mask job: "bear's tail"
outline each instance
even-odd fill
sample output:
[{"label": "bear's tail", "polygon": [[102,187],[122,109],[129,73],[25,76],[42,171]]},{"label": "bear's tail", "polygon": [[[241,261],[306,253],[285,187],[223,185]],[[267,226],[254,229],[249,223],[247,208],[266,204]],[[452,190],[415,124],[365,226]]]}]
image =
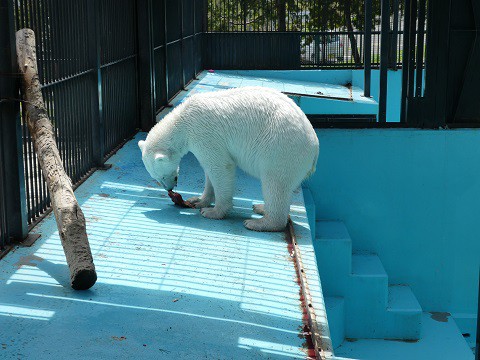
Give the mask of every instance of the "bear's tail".
[{"label": "bear's tail", "polygon": [[319,150],[317,147],[317,149],[312,166],[308,173],[307,174],[304,180],[309,178],[310,177],[314,174],[316,170],[316,166],[319,154]]}]

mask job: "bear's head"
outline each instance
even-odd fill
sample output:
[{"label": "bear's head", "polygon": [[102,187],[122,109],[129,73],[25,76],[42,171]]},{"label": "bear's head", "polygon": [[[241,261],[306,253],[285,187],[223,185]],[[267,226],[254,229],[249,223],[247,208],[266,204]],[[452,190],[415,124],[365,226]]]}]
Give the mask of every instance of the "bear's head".
[{"label": "bear's head", "polygon": [[177,183],[179,169],[178,165],[180,161],[166,151],[160,152],[158,150],[152,151],[153,149],[146,147],[145,141],[141,140],[138,145],[142,153],[142,160],[150,176],[160,184],[168,191],[173,190]]}]

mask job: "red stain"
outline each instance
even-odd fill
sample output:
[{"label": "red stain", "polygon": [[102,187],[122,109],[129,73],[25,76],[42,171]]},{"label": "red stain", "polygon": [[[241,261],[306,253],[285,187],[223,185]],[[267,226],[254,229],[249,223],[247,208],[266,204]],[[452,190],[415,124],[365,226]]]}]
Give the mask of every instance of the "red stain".
[{"label": "red stain", "polygon": [[300,329],[299,337],[304,339],[303,348],[308,360],[316,360],[317,357],[314,344],[309,325],[309,318],[307,310],[307,305],[302,289],[302,285],[300,277],[301,271],[298,267],[294,257],[296,257],[294,243],[293,245],[292,240],[288,234],[288,229],[285,239],[287,243],[287,249],[290,255],[291,260],[294,264],[296,275],[295,281],[299,286],[299,297],[300,303],[299,305],[302,312],[302,316],[303,328]]},{"label": "red stain", "polygon": [[113,336],[112,337],[113,340],[122,341],[128,339],[124,336],[119,336],[121,337]]}]

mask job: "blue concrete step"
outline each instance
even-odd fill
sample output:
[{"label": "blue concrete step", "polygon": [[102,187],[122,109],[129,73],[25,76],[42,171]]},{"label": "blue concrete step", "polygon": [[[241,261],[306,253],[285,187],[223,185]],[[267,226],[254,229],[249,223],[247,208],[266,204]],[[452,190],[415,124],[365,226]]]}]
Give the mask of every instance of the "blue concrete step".
[{"label": "blue concrete step", "polygon": [[330,335],[332,343],[334,349],[342,344],[344,340],[345,336],[344,328],[345,320],[344,308],[345,306],[343,297],[325,297],[324,300],[327,313],[327,317],[330,328]]},{"label": "blue concrete step", "polygon": [[367,254],[355,253],[352,257],[352,273],[349,279],[349,287],[347,293],[344,294],[346,305],[346,316],[347,320],[345,326],[346,336],[350,338],[371,338],[382,337],[381,332],[384,325],[384,315],[387,307],[388,295],[388,276],[378,256],[374,254]]},{"label": "blue concrete step", "polygon": [[417,299],[408,285],[390,285],[388,293],[388,302],[385,334],[385,338],[392,339],[397,339],[400,337],[407,340],[415,340],[420,338],[422,315],[422,309]]},{"label": "blue concrete step", "polygon": [[315,239],[316,229],[316,222],[315,218],[316,214],[316,207],[310,190],[306,187],[302,187],[304,202],[305,207],[307,214],[308,221],[311,233],[311,239]]},{"label": "blue concrete step", "polygon": [[467,345],[455,322],[451,317],[447,317],[441,321],[436,320],[432,314],[424,312],[421,316],[422,326],[422,335],[420,340],[416,341],[398,341],[363,339],[359,339],[355,341],[344,341],[341,346],[335,348],[335,355],[339,359],[357,359],[380,360],[426,360],[435,359],[474,360],[474,355],[471,350]]},{"label": "blue concrete step", "polygon": [[338,338],[342,336],[349,338],[382,338],[411,340],[419,338],[421,327],[421,314],[422,310],[417,300],[409,287],[401,285],[389,286],[387,273],[380,259],[376,254],[357,251],[352,251],[352,240],[343,222],[337,221],[316,221],[315,228],[316,237],[314,244],[322,286],[326,300],[327,312],[334,345],[339,343]]},{"label": "blue concrete step", "polygon": [[348,286],[347,279],[351,273],[352,261],[352,244],[350,236],[346,228],[342,222],[334,221],[321,221],[316,223],[316,236],[314,244],[322,285],[324,292],[327,296],[344,296]]}]

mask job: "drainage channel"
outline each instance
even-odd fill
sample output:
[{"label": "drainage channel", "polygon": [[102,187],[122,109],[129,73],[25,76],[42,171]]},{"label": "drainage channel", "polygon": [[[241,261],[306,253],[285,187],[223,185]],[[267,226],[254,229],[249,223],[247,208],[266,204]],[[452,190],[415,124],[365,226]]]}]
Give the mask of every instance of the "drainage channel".
[{"label": "drainage channel", "polygon": [[[333,349],[328,335],[329,331],[318,324],[315,309],[309,287],[307,275],[304,269],[300,248],[296,240],[293,223],[289,217],[287,226],[285,239],[287,243],[287,247],[291,258],[294,264],[297,275],[297,281],[300,288],[299,293],[303,315],[303,321],[304,325],[301,334],[305,338],[304,349],[306,353],[307,359],[325,360],[333,358]],[[323,339],[329,339],[326,341]]]}]

